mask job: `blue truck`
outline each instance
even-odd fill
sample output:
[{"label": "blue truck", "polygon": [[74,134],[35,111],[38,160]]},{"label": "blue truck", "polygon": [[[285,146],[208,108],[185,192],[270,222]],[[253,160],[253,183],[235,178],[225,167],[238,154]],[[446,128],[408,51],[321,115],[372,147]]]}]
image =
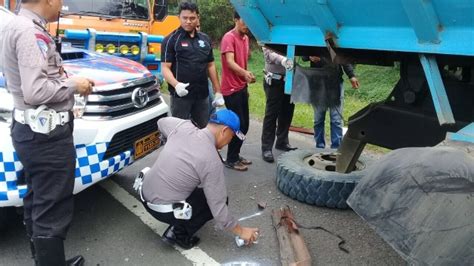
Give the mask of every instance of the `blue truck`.
[{"label": "blue truck", "polygon": [[[386,100],[371,104],[349,117],[348,128],[338,152],[325,150],[300,150],[283,154],[278,161],[276,181],[280,190],[294,199],[319,206],[344,209],[350,206],[410,263],[424,265],[434,264],[473,265],[474,210],[474,0],[291,0],[230,0],[233,5],[259,42],[293,60],[298,56],[318,56],[327,58],[335,63],[349,63],[391,66],[398,64],[401,77]],[[388,176],[375,176],[375,169],[383,167],[385,159],[376,163],[377,167],[367,165],[361,154],[367,144],[373,144],[394,150],[391,154],[402,154],[427,167],[412,175],[400,178],[400,182],[414,181],[411,187],[388,187]],[[291,94],[295,88],[293,78],[298,68],[286,71],[285,93]],[[440,150],[452,155],[446,162],[435,156]],[[415,167],[411,161],[395,167],[405,173],[407,167]],[[436,173],[451,174],[450,178],[435,182]],[[406,191],[412,190],[417,192],[408,197]],[[365,195],[366,205],[358,204]],[[383,188],[373,189],[385,181]],[[398,195],[387,201],[391,194]]]}]

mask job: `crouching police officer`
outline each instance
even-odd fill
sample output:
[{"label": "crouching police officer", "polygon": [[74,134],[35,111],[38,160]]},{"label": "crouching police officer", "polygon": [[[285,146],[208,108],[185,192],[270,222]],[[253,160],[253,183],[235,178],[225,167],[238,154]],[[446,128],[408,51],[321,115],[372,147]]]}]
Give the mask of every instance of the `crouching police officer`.
[{"label": "crouching police officer", "polygon": [[11,133],[13,144],[19,159],[22,163],[28,191],[24,199],[24,221],[30,241],[33,257],[37,265],[82,265],[84,261],[80,255],[66,262],[63,242],[73,214],[73,196],[75,165],[75,149],[72,135],[74,118],[71,111],[74,103],[74,92],[85,96],[92,91],[93,82],[87,79],[78,77],[68,79],[62,67],[61,55],[56,51],[55,42],[46,29],[46,23],[58,20],[58,14],[62,7],[62,0],[22,0],[22,7],[18,15],[4,29],[2,58],[4,65],[4,74],[14,101],[14,109]]},{"label": "crouching police officer", "polygon": [[206,222],[214,218],[218,226],[231,232],[240,237],[247,245],[251,245],[258,238],[258,228],[241,227],[230,214],[227,204],[227,195],[222,162],[217,150],[227,145],[236,134],[240,139],[244,137],[240,130],[240,122],[238,117],[234,112],[227,110],[220,110],[212,115],[207,128],[201,129],[197,128],[191,121],[172,117],[165,118],[158,120],[158,126],[163,136],[167,138],[167,142],[153,166],[145,174],[144,181],[137,180],[136,184],[145,207],[149,213],[157,219],[170,225],[163,235],[162,239],[169,244],[176,244],[185,249],[189,249],[198,244],[199,238],[194,235]]}]

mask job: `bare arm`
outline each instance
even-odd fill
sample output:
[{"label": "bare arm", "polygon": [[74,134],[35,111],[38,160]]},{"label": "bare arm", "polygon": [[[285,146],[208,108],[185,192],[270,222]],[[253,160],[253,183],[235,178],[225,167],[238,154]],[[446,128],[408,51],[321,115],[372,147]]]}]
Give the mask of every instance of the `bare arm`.
[{"label": "bare arm", "polygon": [[175,87],[179,82],[174,76],[171,70],[171,67],[172,63],[167,62],[163,62],[162,64],[161,62],[162,72],[163,76],[167,83],[168,82],[171,86]]},{"label": "bare arm", "polygon": [[225,53],[225,58],[228,65],[231,70],[236,74],[240,76],[245,78],[248,83],[252,83],[255,82],[255,77],[252,72],[246,70],[241,67],[235,62],[234,53],[232,52],[229,52]]}]

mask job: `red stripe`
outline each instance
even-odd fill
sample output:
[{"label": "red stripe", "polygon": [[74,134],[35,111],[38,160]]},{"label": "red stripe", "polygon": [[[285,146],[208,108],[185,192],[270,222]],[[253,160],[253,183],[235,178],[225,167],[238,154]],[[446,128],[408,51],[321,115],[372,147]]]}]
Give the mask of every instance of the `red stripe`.
[{"label": "red stripe", "polygon": [[52,41],[51,40],[48,36],[41,34],[35,34],[36,38],[40,40],[43,40],[45,43],[50,44]]}]

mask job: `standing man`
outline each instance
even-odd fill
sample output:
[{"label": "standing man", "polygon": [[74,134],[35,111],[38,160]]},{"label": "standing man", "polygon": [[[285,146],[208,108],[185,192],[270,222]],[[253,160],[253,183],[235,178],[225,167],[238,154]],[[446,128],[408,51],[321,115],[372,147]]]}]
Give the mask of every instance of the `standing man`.
[{"label": "standing man", "polygon": [[[237,12],[234,12],[234,19],[235,27],[224,35],[221,42],[222,76],[222,93],[224,96],[226,107],[236,113],[240,120],[241,130],[245,135],[248,131],[249,125],[249,107],[248,100],[249,96],[247,87],[247,83],[255,83],[255,77],[253,73],[247,70],[247,66],[249,55],[249,39],[246,34],[249,32],[248,28]],[[240,156],[240,152],[243,141],[234,136],[228,147],[227,158],[225,163],[226,167],[236,170],[242,171],[246,171],[252,162]]]},{"label": "standing man", "polygon": [[14,101],[14,108],[11,135],[16,152],[23,168],[28,190],[24,200],[24,219],[33,257],[37,265],[81,265],[85,262],[81,255],[66,262],[63,243],[73,215],[73,194],[76,156],[72,133],[74,118],[71,111],[74,103],[74,92],[86,96],[92,91],[93,82],[87,79],[78,77],[68,78],[62,66],[62,59],[56,48],[55,42],[48,32],[45,24],[59,20],[58,15],[62,7],[62,0],[22,0],[22,7],[18,14],[3,30],[3,50],[1,56],[4,66],[4,74]]},{"label": "standing man", "polygon": [[[349,78],[353,89],[359,89],[359,82],[354,73],[353,65],[349,64],[339,65],[340,64],[335,64],[327,59],[316,56],[302,57],[304,61],[310,61],[310,66],[317,68],[329,68],[336,69],[336,74],[334,78],[337,78],[339,86],[335,88],[321,88],[327,90],[331,90],[340,94],[338,103],[330,106],[317,106],[313,105],[314,113],[314,137],[316,144],[316,148],[325,148],[325,118],[327,109],[329,109],[330,115],[331,145],[331,149],[338,149],[341,143],[343,134],[343,102],[344,98],[343,75],[344,72]],[[332,93],[330,92],[324,94],[329,95]]]},{"label": "standing man", "polygon": [[211,40],[205,33],[199,32],[196,28],[199,23],[199,11],[196,3],[182,2],[179,7],[179,18],[181,26],[165,38],[162,43],[162,52],[161,56],[163,77],[168,83],[171,96],[171,112],[172,116],[184,119],[191,119],[201,128],[205,127],[209,119],[209,113],[208,98],[209,94],[208,85],[208,79],[209,77],[216,92],[214,101],[218,105],[224,105],[224,99],[220,91],[220,86],[214,60]]},{"label": "standing man", "polygon": [[261,138],[262,148],[262,154],[263,160],[270,163],[274,161],[272,150],[275,140],[275,132],[277,137],[275,148],[284,151],[288,151],[296,149],[289,144],[288,136],[294,110],[294,104],[290,102],[291,96],[284,93],[285,75],[287,69],[293,67],[288,62],[287,58],[264,47],[263,48],[265,63],[265,77],[263,81],[263,85],[266,97],[266,105]]},{"label": "standing man", "polygon": [[170,225],[163,235],[162,239],[169,244],[176,244],[185,249],[189,249],[197,245],[199,238],[193,235],[208,221],[214,219],[219,227],[233,233],[243,239],[247,245],[251,245],[258,238],[258,229],[243,227],[238,224],[237,220],[230,215],[227,204],[227,195],[222,162],[217,150],[222,148],[230,142],[233,137],[245,138],[240,131],[240,122],[236,114],[229,110],[224,109],[216,112],[205,129],[199,129],[189,121],[171,117],[160,119],[158,125],[160,131],[168,140],[151,169],[145,173],[144,181],[139,189],[143,203],[148,212],[157,219]]}]

